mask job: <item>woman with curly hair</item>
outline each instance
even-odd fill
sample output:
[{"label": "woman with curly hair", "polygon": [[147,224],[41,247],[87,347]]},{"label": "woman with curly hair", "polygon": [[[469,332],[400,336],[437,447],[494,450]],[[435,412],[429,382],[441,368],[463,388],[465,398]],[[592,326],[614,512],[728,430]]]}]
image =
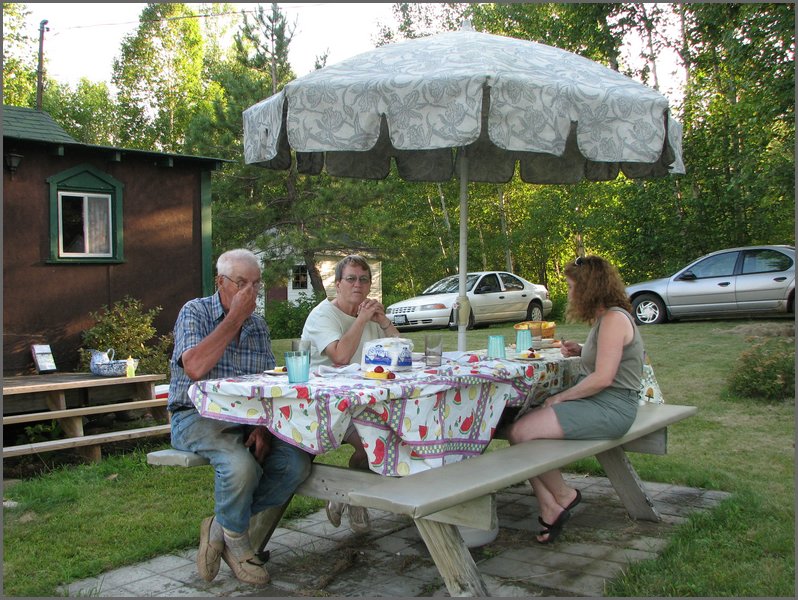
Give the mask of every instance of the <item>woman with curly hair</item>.
[{"label": "woman with curly hair", "polygon": [[[621,437],[628,431],[636,417],[644,356],[643,341],[632,316],[630,302],[617,269],[598,255],[578,258],[564,269],[568,288],[567,319],[588,322],[592,327],[583,346],[573,341],[563,341],[561,351],[564,356],[581,356],[580,374],[575,385],[547,398],[543,405],[518,418],[507,430],[511,445],[534,439],[609,439]],[[581,493],[566,484],[559,470],[552,470],[530,479],[540,507],[539,521],[544,528],[537,537],[538,542],[548,544],[558,537],[572,510],[581,501]]]}]

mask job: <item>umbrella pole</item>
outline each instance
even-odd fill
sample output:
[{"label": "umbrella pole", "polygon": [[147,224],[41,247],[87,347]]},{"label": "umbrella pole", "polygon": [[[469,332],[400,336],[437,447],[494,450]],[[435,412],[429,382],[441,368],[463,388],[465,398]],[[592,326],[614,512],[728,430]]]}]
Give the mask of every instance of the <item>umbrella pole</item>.
[{"label": "umbrella pole", "polygon": [[466,349],[466,331],[471,309],[466,293],[466,278],[468,269],[467,260],[467,237],[468,215],[468,163],[465,148],[460,148],[460,225],[459,248],[459,277],[458,300],[459,311],[458,326],[458,351],[463,353]]}]

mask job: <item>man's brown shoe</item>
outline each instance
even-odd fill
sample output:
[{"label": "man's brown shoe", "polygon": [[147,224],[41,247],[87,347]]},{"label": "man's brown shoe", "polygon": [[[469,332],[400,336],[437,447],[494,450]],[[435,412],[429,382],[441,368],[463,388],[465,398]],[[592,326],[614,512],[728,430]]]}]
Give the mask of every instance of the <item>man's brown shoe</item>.
[{"label": "man's brown shoe", "polygon": [[206,581],[212,581],[217,575],[220,568],[221,556],[224,545],[224,541],[211,541],[210,537],[210,533],[214,517],[212,516],[202,520],[199,547],[197,554],[197,567],[199,576]]},{"label": "man's brown shoe", "polygon": [[262,562],[258,560],[252,552],[238,557],[234,556],[229,547],[225,545],[221,556],[231,569],[238,580],[244,583],[255,585],[266,585],[270,580],[270,576]]}]

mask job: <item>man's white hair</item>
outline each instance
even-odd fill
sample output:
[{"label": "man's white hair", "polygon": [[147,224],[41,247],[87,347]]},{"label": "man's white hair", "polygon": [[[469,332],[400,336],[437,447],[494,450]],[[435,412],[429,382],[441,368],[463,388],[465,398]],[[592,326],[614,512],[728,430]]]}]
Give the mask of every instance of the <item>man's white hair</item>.
[{"label": "man's white hair", "polygon": [[229,276],[232,272],[235,265],[240,264],[248,264],[253,266],[260,270],[261,264],[258,258],[254,253],[247,249],[234,249],[225,252],[219,256],[216,266],[217,274]]}]

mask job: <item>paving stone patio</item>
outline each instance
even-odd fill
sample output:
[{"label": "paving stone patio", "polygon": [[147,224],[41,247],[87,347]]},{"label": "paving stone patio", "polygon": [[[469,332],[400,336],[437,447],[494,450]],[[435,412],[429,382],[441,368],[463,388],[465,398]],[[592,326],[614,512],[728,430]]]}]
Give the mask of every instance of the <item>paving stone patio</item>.
[{"label": "paving stone patio", "polygon": [[[351,597],[448,597],[448,593],[411,519],[372,510],[372,532],[359,537],[347,527],[346,517],[340,528],[332,528],[323,510],[305,518],[282,524],[269,541],[271,583],[262,588],[239,583],[224,562],[215,581],[208,583],[197,577],[194,548],[106,573],[100,577],[74,582],[60,591],[65,595],[115,597],[208,597],[231,596],[268,597],[328,596]],[[551,547],[535,543],[534,535],[540,528],[537,519],[537,503],[528,484],[515,486],[497,493],[500,529],[495,541],[471,551],[491,595],[505,597],[555,596],[570,597],[603,597],[607,583],[621,574],[630,563],[656,558],[666,545],[673,528],[694,512],[709,510],[729,495],[722,492],[647,482],[643,484],[663,519],[657,523],[630,520],[607,478],[566,475],[570,483],[582,491],[583,501],[575,510],[562,536]]]}]

